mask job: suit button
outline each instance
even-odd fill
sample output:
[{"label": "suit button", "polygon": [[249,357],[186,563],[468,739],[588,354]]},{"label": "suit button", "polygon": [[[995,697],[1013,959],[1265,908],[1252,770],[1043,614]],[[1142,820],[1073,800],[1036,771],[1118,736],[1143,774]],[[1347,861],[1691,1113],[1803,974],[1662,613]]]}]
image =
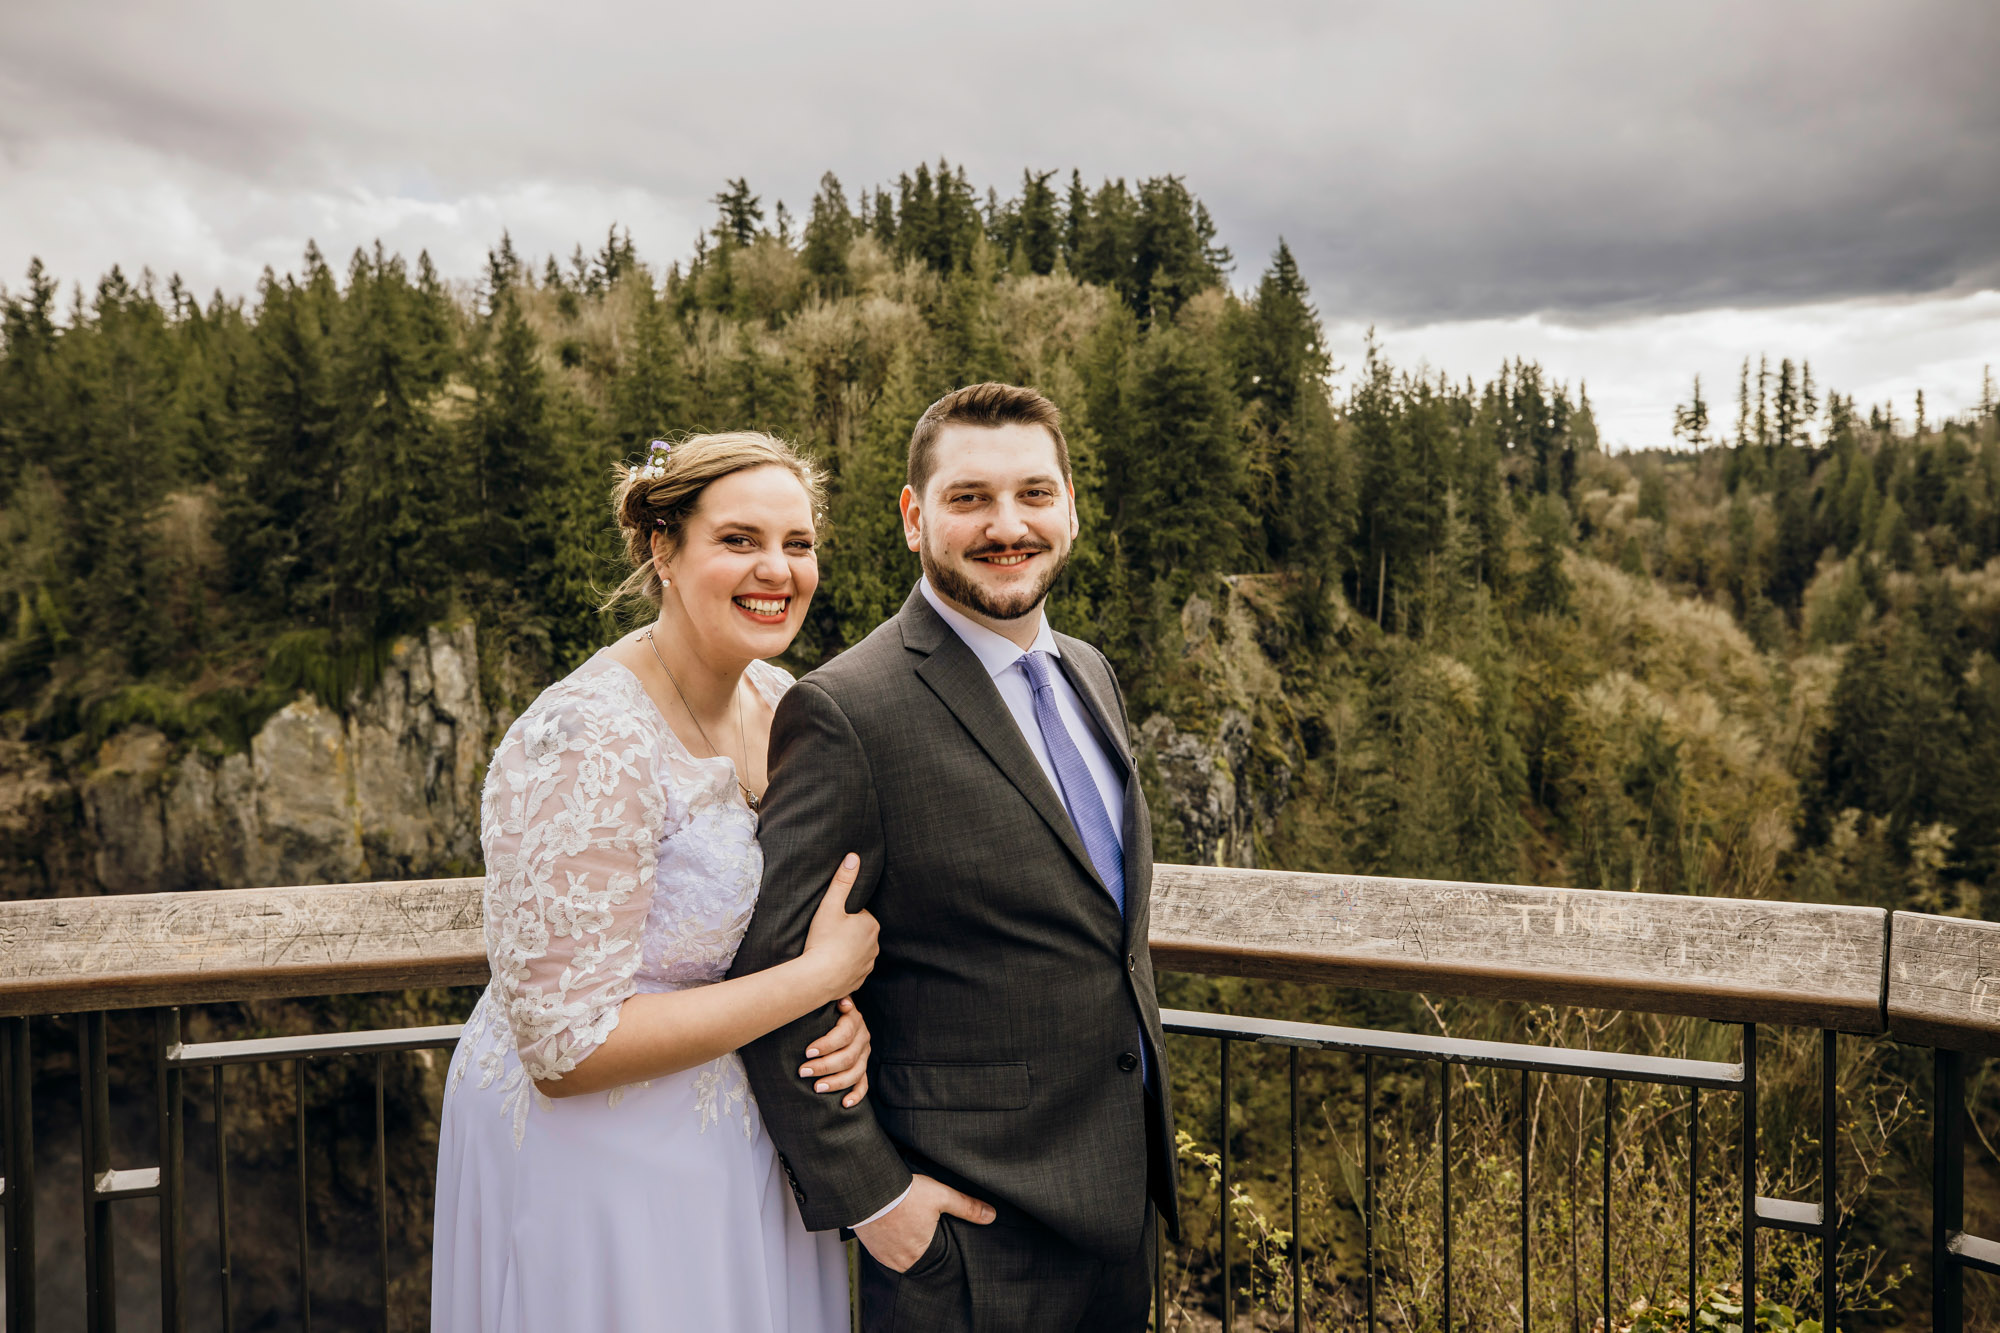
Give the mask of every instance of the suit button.
[{"label": "suit button", "polygon": [[1136,972],[1136,955],[1128,953],[1127,959],[1128,971]]},{"label": "suit button", "polygon": [[1140,1062],[1138,1056],[1131,1052],[1124,1052],[1118,1058],[1118,1067],[1121,1071],[1130,1072],[1136,1069]]}]

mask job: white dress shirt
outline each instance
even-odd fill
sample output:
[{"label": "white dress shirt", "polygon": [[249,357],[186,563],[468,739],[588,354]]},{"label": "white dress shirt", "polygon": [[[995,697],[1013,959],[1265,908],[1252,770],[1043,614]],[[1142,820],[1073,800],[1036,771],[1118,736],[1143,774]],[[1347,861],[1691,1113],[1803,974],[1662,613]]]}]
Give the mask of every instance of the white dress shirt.
[{"label": "white dress shirt", "polygon": [[[939,596],[925,577],[920,583],[921,594],[988,670],[1021,735],[1031,749],[1059,802],[1067,809],[1059,779],[1035,715],[1033,688],[1020,661],[1026,654],[1017,644],[966,616]],[[1126,786],[1122,770],[1100,732],[1087,707],[1063,672],[1058,669],[1051,674],[1058,709],[1091,773],[1122,848]],[[1030,651],[1042,651],[1058,658],[1062,653],[1044,614],[1037,610],[1038,630]],[[909,1193],[908,1188],[894,1200],[854,1226],[865,1226],[881,1218],[901,1204]]]},{"label": "white dress shirt", "polygon": [[[987,669],[1019,730],[1031,749],[1059,802],[1064,804],[1061,785],[1035,715],[1033,688],[1021,663],[1025,651],[1000,634],[976,622],[943,600],[925,578],[919,583],[923,596]],[[1063,671],[1050,673],[1058,709],[1092,776],[1122,848],[1126,787],[1123,772],[1085,704]],[[1059,657],[1062,652],[1044,615],[1037,610],[1038,630],[1031,649]]]}]

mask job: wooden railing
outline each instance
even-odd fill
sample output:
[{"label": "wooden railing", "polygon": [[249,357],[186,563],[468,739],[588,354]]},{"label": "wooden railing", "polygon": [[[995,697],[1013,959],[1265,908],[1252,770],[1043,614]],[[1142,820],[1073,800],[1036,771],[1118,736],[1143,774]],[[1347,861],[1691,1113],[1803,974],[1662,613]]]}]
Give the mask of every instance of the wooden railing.
[{"label": "wooden railing", "polygon": [[[1737,1065],[1433,1039],[1200,1014],[1170,1014],[1170,1029],[1223,1041],[1248,1041],[1521,1070],[1575,1074],[1608,1080],[1620,1080],[1735,1090],[1742,1098],[1744,1143],[1755,1143],[1757,1025],[1816,1027],[1825,1033],[1824,1141],[1832,1143],[1835,1033],[1889,1038],[1938,1051],[1932,1295],[1937,1328],[1956,1329],[1964,1268],[2000,1271],[2000,1247],[1961,1232],[1964,1057],[2000,1051],[2000,925],[1858,907],[1162,865],[1156,871],[1151,948],[1157,969],[1699,1017],[1744,1026],[1744,1059]],[[481,983],[487,976],[478,878],[0,902],[0,1074],[13,1069],[5,1099],[8,1329],[33,1302],[33,1263],[17,1252],[34,1231],[24,1072],[28,1067],[26,1016],[159,1009],[162,1080],[161,1143],[177,1143],[181,1072],[233,1062],[450,1044],[451,1030],[188,1047],[180,1045],[174,1007],[213,1002]],[[1745,1242],[1762,1226],[1822,1236],[1826,1299],[1831,1305],[1835,1235],[1830,1148],[1821,1204],[1756,1198],[1754,1154],[1745,1155]],[[152,1173],[107,1172],[85,1217],[116,1199],[152,1194],[163,1199],[163,1301],[176,1300],[178,1249],[166,1217],[179,1209],[175,1163]],[[102,1018],[82,1026],[86,1132],[103,1058]]]}]

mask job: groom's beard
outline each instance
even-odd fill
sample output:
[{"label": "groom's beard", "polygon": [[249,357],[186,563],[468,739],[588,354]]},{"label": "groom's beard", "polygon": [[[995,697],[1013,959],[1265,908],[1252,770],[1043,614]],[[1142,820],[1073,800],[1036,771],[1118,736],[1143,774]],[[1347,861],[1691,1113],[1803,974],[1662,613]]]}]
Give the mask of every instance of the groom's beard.
[{"label": "groom's beard", "polygon": [[[1073,546],[1067,547],[1055,555],[1042,575],[1029,589],[997,597],[986,592],[956,565],[947,563],[936,557],[927,533],[919,551],[921,565],[934,590],[951,602],[990,619],[1008,621],[1028,615],[1041,605],[1053,584],[1066,567]],[[969,559],[1006,550],[1053,551],[1053,547],[1045,543],[1023,542],[1008,546],[988,545],[968,551],[964,558]]]}]

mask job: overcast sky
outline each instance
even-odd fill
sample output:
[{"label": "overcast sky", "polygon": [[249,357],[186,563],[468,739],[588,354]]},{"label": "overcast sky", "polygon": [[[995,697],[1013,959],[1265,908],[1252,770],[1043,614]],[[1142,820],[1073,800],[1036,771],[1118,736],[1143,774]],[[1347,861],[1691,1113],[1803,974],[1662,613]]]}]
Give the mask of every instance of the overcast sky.
[{"label": "overcast sky", "polygon": [[1063,3],[953,9],[938,5],[429,4],[27,3],[0,4],[0,278],[16,289],[31,256],[86,286],[113,263],[181,275],[198,290],[250,291],[262,266],[293,267],[308,237],[336,258],[374,238],[470,278],[504,226],[528,254],[593,247],[616,220],[658,264],[685,255],[727,176],[802,211],[822,170],[835,169],[853,192],[941,154],[1007,193],[1026,166],[1132,178],[1176,172],[1209,204],[1250,286],[1282,233],[1297,251],[1343,363],[1352,369],[1371,323],[1395,359],[1482,378],[1516,353],[1588,386],[1609,440],[1663,444],[1673,403],[1696,372],[1722,401],[1743,355],[1809,356],[1821,383],[1909,414],[1922,387],[1936,415],[1976,401],[1982,366],[2000,358],[2000,7],[1989,0],[1618,4]]}]

